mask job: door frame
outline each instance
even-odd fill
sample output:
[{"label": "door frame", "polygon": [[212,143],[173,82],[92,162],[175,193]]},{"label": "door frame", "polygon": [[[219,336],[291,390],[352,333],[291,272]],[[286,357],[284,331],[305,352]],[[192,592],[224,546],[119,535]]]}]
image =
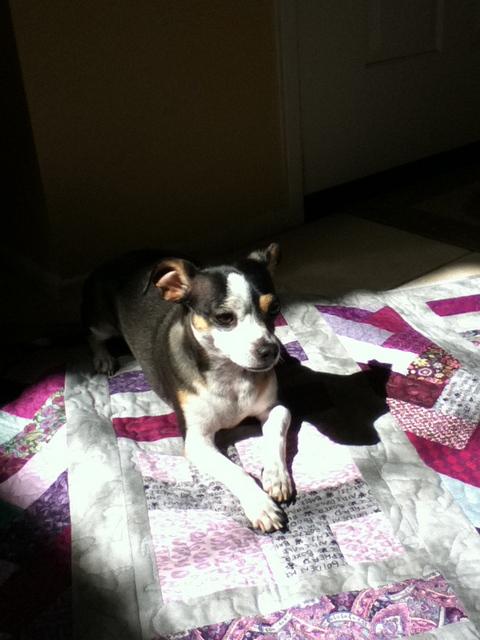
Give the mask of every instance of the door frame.
[{"label": "door frame", "polygon": [[274,0],[275,24],[278,63],[277,68],[279,87],[280,118],[282,129],[282,134],[288,186],[288,226],[304,223],[304,188],[303,155],[301,128],[300,90],[300,77],[299,70],[297,13],[296,2],[292,0]]}]

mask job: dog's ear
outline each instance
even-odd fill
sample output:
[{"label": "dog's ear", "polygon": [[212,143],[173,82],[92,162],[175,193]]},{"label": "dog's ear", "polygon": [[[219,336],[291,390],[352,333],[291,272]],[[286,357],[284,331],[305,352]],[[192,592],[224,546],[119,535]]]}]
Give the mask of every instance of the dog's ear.
[{"label": "dog's ear", "polygon": [[151,281],[161,292],[162,297],[168,301],[179,302],[183,301],[190,291],[192,282],[197,270],[193,264],[183,259],[171,258],[167,258],[156,265],[152,272]]},{"label": "dog's ear", "polygon": [[268,271],[273,275],[276,267],[280,261],[280,248],[279,244],[275,243],[271,243],[266,249],[258,250],[253,252],[249,254],[248,259],[257,261],[266,264]]}]

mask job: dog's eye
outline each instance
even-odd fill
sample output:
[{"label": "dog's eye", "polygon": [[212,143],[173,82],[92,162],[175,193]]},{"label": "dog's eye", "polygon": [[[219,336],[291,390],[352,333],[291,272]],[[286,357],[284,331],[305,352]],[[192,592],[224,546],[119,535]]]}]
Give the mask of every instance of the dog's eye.
[{"label": "dog's eye", "polygon": [[235,319],[235,314],[232,312],[222,312],[215,315],[215,321],[220,325],[226,327],[231,327],[235,323],[236,317]]}]

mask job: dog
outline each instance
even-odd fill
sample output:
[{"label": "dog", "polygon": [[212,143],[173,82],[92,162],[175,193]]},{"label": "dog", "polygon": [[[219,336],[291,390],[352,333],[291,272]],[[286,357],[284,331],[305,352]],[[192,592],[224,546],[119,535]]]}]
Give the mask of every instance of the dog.
[{"label": "dog", "polygon": [[[281,308],[273,286],[272,276],[279,259],[279,246],[275,243],[262,250],[255,251],[231,266],[198,267],[190,260],[154,252],[135,252],[101,267],[88,278],[84,289],[83,320],[86,326],[97,372],[113,374],[115,362],[106,345],[108,338],[122,335],[155,392],[175,410],[185,441],[185,455],[198,469],[219,481],[236,496],[253,528],[265,533],[285,528],[286,516],[279,504],[292,498],[292,483],[286,466],[286,438],[291,419],[289,410],[278,402],[275,366],[280,358],[280,345],[274,333],[274,321]],[[219,430],[233,428],[248,417],[257,418],[262,425],[264,464],[261,481],[263,489],[245,471],[222,454],[215,445],[215,435]]]}]

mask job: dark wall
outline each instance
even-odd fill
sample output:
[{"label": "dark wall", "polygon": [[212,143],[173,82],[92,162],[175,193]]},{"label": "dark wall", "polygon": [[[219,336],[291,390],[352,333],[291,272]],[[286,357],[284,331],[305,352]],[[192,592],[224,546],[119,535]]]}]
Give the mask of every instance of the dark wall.
[{"label": "dark wall", "polygon": [[157,0],[124,0],[112,2],[50,0],[46,2],[10,2],[12,17],[45,200],[53,255],[59,272],[66,275],[82,273],[100,260],[133,246],[164,245],[189,249],[198,246],[234,246],[284,227],[288,193],[279,92],[274,4],[272,0]]},{"label": "dark wall", "polygon": [[4,259],[11,251],[32,257],[43,262],[47,262],[48,252],[46,244],[48,237],[48,222],[31,127],[8,3],[2,2],[0,6],[0,67],[1,81],[0,102],[1,134],[0,152],[2,160],[2,203],[1,207],[2,229],[0,240]]}]

